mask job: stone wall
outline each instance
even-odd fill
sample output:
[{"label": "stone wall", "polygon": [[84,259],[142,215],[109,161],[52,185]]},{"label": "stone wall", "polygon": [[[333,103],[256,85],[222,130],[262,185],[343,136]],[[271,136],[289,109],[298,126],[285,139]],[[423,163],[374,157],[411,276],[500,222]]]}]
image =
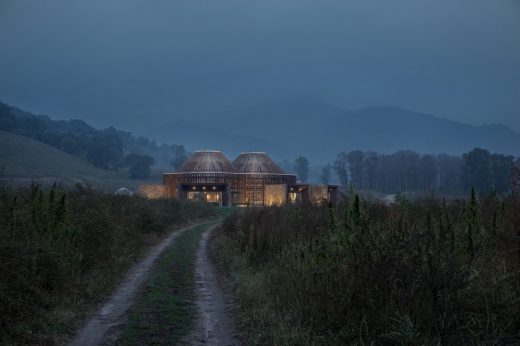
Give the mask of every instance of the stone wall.
[{"label": "stone wall", "polygon": [[165,187],[164,185],[156,184],[144,184],[139,186],[138,191],[138,195],[151,199],[154,199],[165,198]]}]

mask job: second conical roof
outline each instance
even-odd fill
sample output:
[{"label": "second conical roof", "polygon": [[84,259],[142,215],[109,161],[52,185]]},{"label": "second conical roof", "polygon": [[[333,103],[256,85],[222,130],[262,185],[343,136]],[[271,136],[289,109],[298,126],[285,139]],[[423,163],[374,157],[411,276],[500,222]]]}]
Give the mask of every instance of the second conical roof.
[{"label": "second conical roof", "polygon": [[262,152],[245,152],[247,153],[242,153],[232,162],[237,172],[242,173],[259,173],[282,174],[286,174],[266,153]]},{"label": "second conical roof", "polygon": [[210,172],[233,173],[235,172],[235,169],[231,162],[219,151],[209,150],[200,150],[194,152],[177,170],[177,172]]}]

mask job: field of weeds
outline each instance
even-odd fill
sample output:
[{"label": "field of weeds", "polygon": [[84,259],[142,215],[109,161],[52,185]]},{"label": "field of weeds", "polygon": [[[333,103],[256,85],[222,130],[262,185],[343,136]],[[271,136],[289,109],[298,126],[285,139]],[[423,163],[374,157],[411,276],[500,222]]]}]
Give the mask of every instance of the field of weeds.
[{"label": "field of weeds", "polygon": [[492,195],[479,197],[473,192],[469,198],[446,202],[429,198],[412,202],[402,199],[388,206],[376,201],[365,202],[354,195],[341,206],[302,206],[278,208],[251,208],[230,215],[219,232],[214,234],[211,251],[229,287],[235,294],[239,308],[239,321],[248,344],[306,345],[383,344],[520,344],[520,212],[519,205],[511,197],[501,198]]},{"label": "field of weeds", "polygon": [[78,324],[102,299],[108,295],[130,266],[151,246],[157,243],[170,229],[198,220],[216,217],[217,209],[211,206],[167,200],[148,200],[140,197],[114,196],[80,186],[66,191],[56,187],[44,190],[35,185],[31,187],[13,189],[3,186],[0,189],[0,344],[62,344]]}]

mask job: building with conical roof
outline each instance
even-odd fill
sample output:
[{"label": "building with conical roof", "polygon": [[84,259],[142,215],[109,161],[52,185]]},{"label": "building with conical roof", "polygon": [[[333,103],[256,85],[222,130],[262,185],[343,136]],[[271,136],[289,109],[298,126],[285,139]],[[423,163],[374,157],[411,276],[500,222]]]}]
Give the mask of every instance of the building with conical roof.
[{"label": "building with conical roof", "polygon": [[236,171],[233,165],[220,151],[212,150],[198,150],[193,153],[176,171],[185,173],[189,172],[208,173],[232,173]]},{"label": "building with conical roof", "polygon": [[246,152],[241,154],[233,161],[233,165],[238,172],[243,173],[249,173],[272,174],[286,174],[265,152]]},{"label": "building with conical roof", "polygon": [[[167,198],[172,198],[201,201],[225,206],[266,205],[281,205],[287,203],[308,200],[309,185],[303,184],[297,184],[295,175],[285,173],[265,152],[250,152],[242,153],[231,163],[220,151],[212,150],[200,150],[195,152],[173,173],[164,173],[164,190]],[[336,186],[324,186],[325,195],[328,200],[335,198]]]},{"label": "building with conical roof", "polygon": [[240,177],[237,183],[238,190],[240,191],[236,198],[237,204],[268,205],[279,204],[285,204],[287,200],[288,186],[292,186],[296,184],[296,176],[292,174],[286,174],[265,152],[246,152],[240,154],[232,163]]}]

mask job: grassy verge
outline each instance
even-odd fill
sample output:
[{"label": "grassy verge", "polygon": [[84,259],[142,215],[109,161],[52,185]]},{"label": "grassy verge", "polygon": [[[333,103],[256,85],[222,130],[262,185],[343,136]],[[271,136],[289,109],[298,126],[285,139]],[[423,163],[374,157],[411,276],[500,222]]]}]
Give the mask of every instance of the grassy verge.
[{"label": "grassy verge", "polygon": [[202,232],[206,231],[213,223],[208,223],[183,232],[165,252],[159,259],[157,266],[136,306],[131,313],[127,324],[121,335],[121,345],[147,345],[156,344],[171,345],[177,342],[190,331],[194,313],[195,285],[194,271],[196,254]]},{"label": "grassy verge", "polygon": [[211,253],[237,299],[240,323],[248,345],[334,345],[357,344],[423,345],[454,344],[520,344],[520,265],[518,233],[520,222],[520,202],[509,197],[502,199],[491,196],[473,196],[469,199],[444,203],[438,200],[401,201],[392,205],[361,201],[357,198],[338,208],[307,206],[279,208],[253,208],[228,216],[221,229],[214,233],[210,248]]},{"label": "grassy verge", "polygon": [[196,219],[213,218],[217,216],[217,209],[210,206],[167,200],[149,200],[138,197],[116,196],[81,187],[71,190],[56,188],[46,190],[35,186],[29,188],[13,189],[0,186],[0,282],[0,344],[42,344],[49,345],[65,343],[68,336],[76,330],[83,318],[97,306],[114,288],[130,266],[136,262],[148,248],[159,242],[172,227],[179,228]]}]

